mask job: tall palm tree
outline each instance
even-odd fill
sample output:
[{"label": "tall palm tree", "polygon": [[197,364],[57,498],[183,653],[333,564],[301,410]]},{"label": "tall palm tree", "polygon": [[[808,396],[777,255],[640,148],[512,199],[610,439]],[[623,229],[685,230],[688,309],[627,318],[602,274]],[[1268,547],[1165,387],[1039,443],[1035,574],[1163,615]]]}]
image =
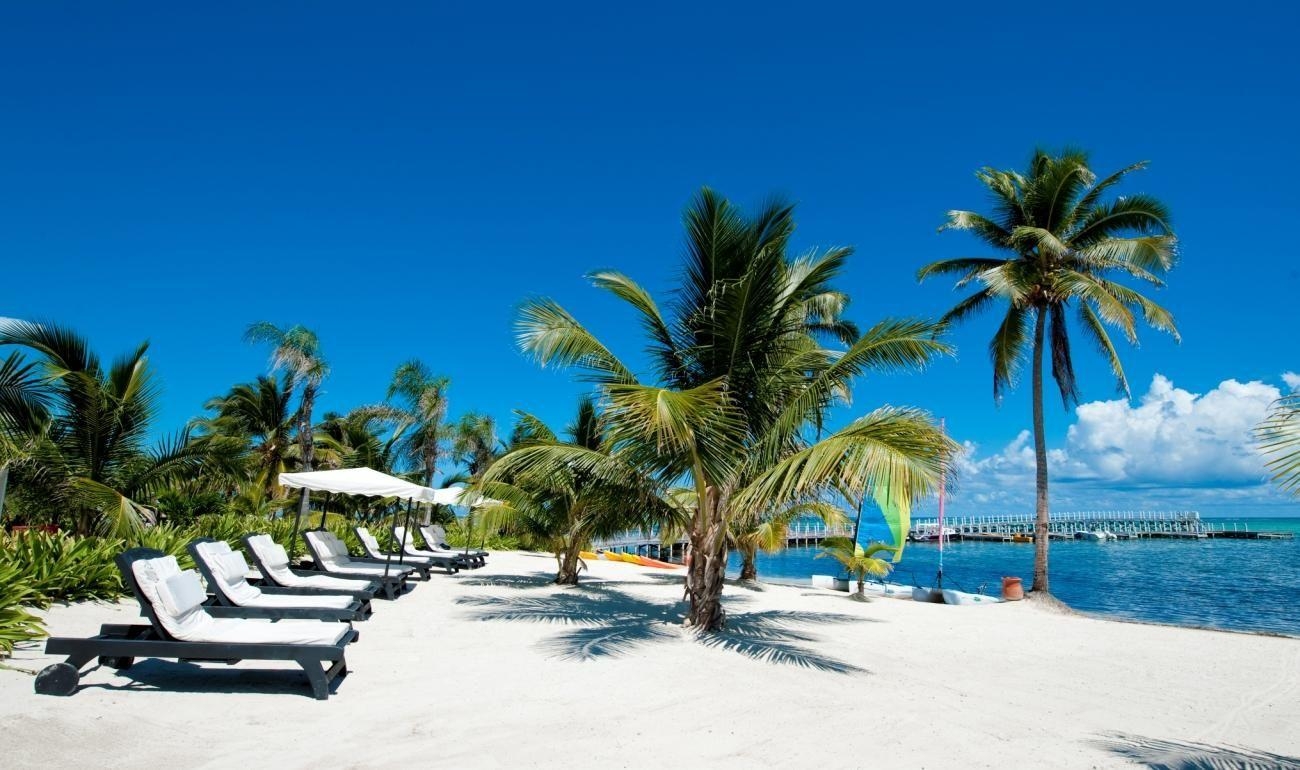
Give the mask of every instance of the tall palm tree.
[{"label": "tall palm tree", "polygon": [[973,285],[980,287],[945,315],[944,322],[959,322],[1001,302],[1006,310],[989,347],[993,368],[993,392],[996,401],[1013,385],[1026,357],[1031,358],[1032,414],[1036,462],[1036,503],[1034,592],[1049,593],[1048,560],[1048,474],[1043,411],[1043,357],[1050,343],[1051,371],[1066,408],[1079,400],[1066,314],[1075,313],[1079,328],[1107,360],[1121,392],[1128,396],[1128,382],[1107,326],[1118,328],[1131,343],[1136,342],[1138,314],[1150,326],[1179,338],[1171,313],[1115,278],[1128,277],[1159,287],[1176,260],[1176,242],[1166,205],[1148,195],[1128,195],[1104,202],[1104,195],[1132,172],[1146,167],[1146,162],[1134,164],[1098,181],[1082,151],[1068,150],[1056,156],[1038,149],[1024,174],[985,168],[976,174],[994,198],[990,216],[963,210],[949,211],[947,223],[939,229],[965,230],[1005,256],[956,258],[932,263],[919,270],[919,280],[935,275],[956,275],[958,289]]},{"label": "tall palm tree", "polygon": [[616,461],[607,427],[592,398],[581,398],[575,420],[567,428],[564,440],[535,416],[522,412],[511,451],[492,463],[475,490],[498,502],[481,509],[485,527],[512,529],[546,545],[555,555],[557,565],[556,584],[575,585],[579,582],[579,551],[595,538],[631,528],[678,524],[679,509],[660,495],[659,483],[632,466],[626,466],[620,479],[605,478],[588,472],[581,464],[550,456],[558,462],[536,463],[528,450],[535,447],[558,446],[603,455],[602,462]]},{"label": "tall palm tree", "polygon": [[1269,457],[1268,468],[1273,474],[1273,481],[1284,491],[1300,496],[1300,392],[1285,395],[1275,403],[1264,422],[1256,429],[1256,436],[1261,450]]},{"label": "tall palm tree", "polygon": [[404,434],[398,449],[410,465],[420,469],[424,486],[433,486],[449,428],[445,424],[448,403],[446,394],[450,382],[447,377],[435,375],[426,365],[416,358],[399,365],[387,390],[387,399],[397,402],[394,415],[399,426],[404,426]]},{"label": "tall palm tree", "polygon": [[620,462],[560,447],[543,447],[549,463],[566,456],[595,472],[617,479],[628,462],[667,485],[686,480],[697,502],[687,528],[693,553],[687,584],[691,605],[686,624],[703,632],[720,628],[726,619],[720,602],[727,555],[727,534],[732,521],[812,499],[829,487],[860,489],[886,483],[903,504],[934,487],[951,444],[925,415],[913,409],[882,407],[815,442],[809,426],[823,423],[832,402],[844,395],[854,378],[868,371],[915,369],[949,349],[935,338],[941,327],[922,320],[885,320],[863,333],[842,317],[849,297],[831,286],[853,250],[843,247],[793,258],[786,251],[794,225],[792,206],[774,201],[749,218],[706,188],[685,211],[686,247],[684,276],[665,314],[646,289],[615,271],[593,273],[593,283],[632,306],[645,330],[654,383],[645,383],[575,318],[551,299],[526,302],[518,322],[519,345],[543,365],[574,367],[601,388],[606,406],[604,413]]},{"label": "tall palm tree", "polygon": [[65,327],[13,321],[0,328],[0,345],[21,345],[36,354],[51,391],[51,414],[48,437],[35,459],[49,491],[51,508],[70,513],[75,531],[84,535],[94,531],[118,535],[135,533],[147,517],[145,507],[157,493],[175,481],[207,473],[230,474],[238,471],[240,448],[211,437],[193,440],[184,432],[152,446],[147,444],[160,395],[146,357],[147,342],[105,368],[83,338]]},{"label": "tall palm tree", "polygon": [[[312,416],[317,391],[330,370],[320,351],[319,340],[315,332],[300,325],[283,328],[266,321],[259,321],[250,325],[245,332],[245,341],[256,344],[263,343],[273,346],[270,364],[273,373],[282,369],[288,372],[294,382],[301,388],[298,408],[296,412],[296,434],[302,471],[313,470],[314,448],[314,434]],[[299,517],[306,516],[309,500],[305,489],[300,500]]]},{"label": "tall palm tree", "polygon": [[294,388],[292,374],[282,376],[259,376],[255,382],[237,384],[225,395],[210,399],[204,408],[216,413],[212,416],[195,422],[195,426],[206,433],[231,437],[251,444],[252,478],[262,491],[262,499],[278,499],[282,494],[278,479],[279,474],[287,469],[293,438],[295,416],[290,407]]}]

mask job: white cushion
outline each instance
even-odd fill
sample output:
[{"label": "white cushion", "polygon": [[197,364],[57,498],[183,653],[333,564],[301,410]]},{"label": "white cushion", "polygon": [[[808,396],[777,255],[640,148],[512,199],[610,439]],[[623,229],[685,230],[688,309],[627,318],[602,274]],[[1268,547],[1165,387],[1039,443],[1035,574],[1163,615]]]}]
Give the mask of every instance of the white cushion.
[{"label": "white cushion", "polygon": [[159,585],[159,596],[166,612],[175,617],[182,617],[202,604],[208,597],[197,572],[191,570],[186,570],[166,578]]},{"label": "white cushion", "polygon": [[239,601],[239,605],[245,607],[272,608],[316,608],[347,609],[351,604],[353,599],[349,596],[327,595],[290,595],[268,594],[259,591],[256,598],[247,602]]}]

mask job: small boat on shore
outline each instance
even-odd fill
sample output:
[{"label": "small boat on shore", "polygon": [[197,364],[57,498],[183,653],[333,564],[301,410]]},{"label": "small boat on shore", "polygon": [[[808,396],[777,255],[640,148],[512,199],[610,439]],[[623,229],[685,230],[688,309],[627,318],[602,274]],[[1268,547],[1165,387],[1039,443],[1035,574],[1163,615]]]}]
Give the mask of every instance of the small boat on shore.
[{"label": "small boat on shore", "polygon": [[965,592],[949,589],[943,589],[941,592],[943,603],[953,605],[965,606],[983,604],[991,604],[1002,603],[1002,599],[982,594]]}]

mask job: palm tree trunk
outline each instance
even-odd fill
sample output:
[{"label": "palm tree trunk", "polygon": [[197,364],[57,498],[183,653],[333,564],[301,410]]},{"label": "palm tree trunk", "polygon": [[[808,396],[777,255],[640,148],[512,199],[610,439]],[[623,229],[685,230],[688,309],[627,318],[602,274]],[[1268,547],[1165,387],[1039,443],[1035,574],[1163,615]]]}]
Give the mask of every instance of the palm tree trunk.
[{"label": "palm tree trunk", "polygon": [[740,580],[749,581],[756,581],[758,576],[756,565],[756,555],[757,549],[752,547],[742,546],[741,550],[742,556],[742,566],[740,574]]},{"label": "palm tree trunk", "polygon": [[560,567],[554,582],[559,585],[577,585],[579,581],[579,572],[578,567],[581,544],[577,539],[568,543],[562,554],[560,561]]},{"label": "palm tree trunk", "polygon": [[[299,411],[297,434],[304,471],[312,471],[314,455],[314,438],[312,430],[312,413],[316,388],[308,383],[303,390]],[[309,498],[308,494],[303,494],[300,502],[299,513],[300,519],[308,517],[309,512]]]},{"label": "palm tree trunk", "polygon": [[9,471],[8,465],[0,466],[0,520],[3,520],[4,505],[6,496]]},{"label": "palm tree trunk", "polygon": [[1034,573],[1031,592],[1049,594],[1048,563],[1049,537],[1049,515],[1048,474],[1043,399],[1043,361],[1045,329],[1047,314],[1045,306],[1037,309],[1033,354],[1032,393],[1033,425],[1036,466],[1036,501]]},{"label": "palm tree trunk", "polygon": [[700,504],[704,509],[697,517],[690,535],[692,549],[687,588],[690,600],[690,606],[685,625],[702,632],[719,631],[725,624],[725,615],[721,603],[727,557],[724,519],[719,508],[719,494],[716,488],[710,486]]}]

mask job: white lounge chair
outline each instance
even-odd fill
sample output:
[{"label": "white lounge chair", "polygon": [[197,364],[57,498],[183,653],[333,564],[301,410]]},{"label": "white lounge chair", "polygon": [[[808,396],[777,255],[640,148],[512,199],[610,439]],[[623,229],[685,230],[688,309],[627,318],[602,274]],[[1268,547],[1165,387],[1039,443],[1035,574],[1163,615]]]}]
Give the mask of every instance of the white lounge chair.
[{"label": "white lounge chair", "polygon": [[251,585],[246,578],[250,568],[241,552],[233,550],[226,542],[201,537],[190,543],[188,548],[214,597],[216,605],[222,609],[221,616],[244,617],[260,617],[276,619],[295,618],[330,620],[364,620],[370,615],[369,600],[357,600],[352,594]]}]

